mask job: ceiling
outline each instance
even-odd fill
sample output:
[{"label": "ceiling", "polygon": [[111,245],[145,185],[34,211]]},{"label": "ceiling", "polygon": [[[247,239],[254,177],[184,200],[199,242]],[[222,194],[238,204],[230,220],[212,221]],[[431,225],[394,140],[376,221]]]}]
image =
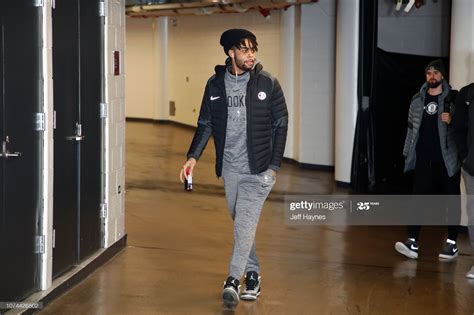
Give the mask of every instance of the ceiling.
[{"label": "ceiling", "polygon": [[136,17],[140,18],[166,16],[189,15],[208,15],[218,13],[242,13],[253,10],[259,11],[263,17],[269,16],[272,9],[285,9],[293,5],[304,3],[318,2],[318,0],[222,0],[178,1],[174,0],[170,1],[162,0],[157,1],[145,0],[126,0],[126,14],[131,17]]}]

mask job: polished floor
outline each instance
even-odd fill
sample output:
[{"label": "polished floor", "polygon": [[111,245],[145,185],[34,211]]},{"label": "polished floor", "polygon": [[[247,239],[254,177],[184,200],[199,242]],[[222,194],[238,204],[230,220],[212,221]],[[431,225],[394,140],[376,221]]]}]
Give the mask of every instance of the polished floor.
[{"label": "polished floor", "polygon": [[335,187],[333,173],[301,169],[293,164],[285,164],[278,175],[277,182],[264,208],[257,233],[257,247],[262,266],[262,295],[257,302],[241,302],[233,312],[222,308],[220,296],[232,243],[232,223],[227,213],[222,184],[214,175],[214,150],[211,142],[194,173],[194,192],[186,193],[177,177],[192,136],[192,131],[175,126],[128,122],[127,127],[126,227],[128,235],[128,246],[115,257],[63,296],[47,306],[40,314],[299,314],[474,314],[474,280],[468,280],[463,276],[474,262],[465,235],[460,236],[460,257],[453,263],[439,262],[437,256],[444,237],[444,229],[426,228],[422,231],[421,256],[418,261],[407,260],[399,256],[393,249],[394,242],[405,238],[405,228],[380,226],[290,226],[285,224],[283,213],[283,199],[285,194],[346,194],[347,190]]}]

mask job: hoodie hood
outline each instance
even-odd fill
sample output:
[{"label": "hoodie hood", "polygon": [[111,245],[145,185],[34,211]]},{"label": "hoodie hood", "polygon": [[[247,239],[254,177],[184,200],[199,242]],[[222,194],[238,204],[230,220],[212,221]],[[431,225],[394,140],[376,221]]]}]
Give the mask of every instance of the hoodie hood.
[{"label": "hoodie hood", "polygon": [[[451,87],[446,80],[447,79],[443,79],[443,81],[441,82],[443,90],[442,95],[441,93],[440,97],[445,98],[449,93],[451,89]],[[428,84],[426,81],[422,86],[420,90],[420,95],[424,100],[427,90],[429,89]]]}]

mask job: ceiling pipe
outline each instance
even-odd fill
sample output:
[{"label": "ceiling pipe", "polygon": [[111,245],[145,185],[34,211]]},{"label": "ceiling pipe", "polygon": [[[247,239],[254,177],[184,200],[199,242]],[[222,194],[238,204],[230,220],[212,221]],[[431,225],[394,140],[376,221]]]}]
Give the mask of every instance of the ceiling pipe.
[{"label": "ceiling pipe", "polygon": [[171,2],[160,4],[152,4],[132,5],[126,6],[126,12],[128,16],[135,17],[173,16],[180,15],[208,15],[216,13],[242,13],[251,10],[257,10],[265,17],[269,17],[271,9],[285,9],[292,5],[316,2],[319,0],[249,0],[201,0],[192,2]]}]

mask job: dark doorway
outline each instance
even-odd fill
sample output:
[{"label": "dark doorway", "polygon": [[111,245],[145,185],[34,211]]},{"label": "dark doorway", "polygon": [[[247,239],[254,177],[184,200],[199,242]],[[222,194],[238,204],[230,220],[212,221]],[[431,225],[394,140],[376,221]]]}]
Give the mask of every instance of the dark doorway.
[{"label": "dark doorway", "polygon": [[[389,0],[360,0],[359,68],[358,83],[358,94],[359,108],[357,120],[352,169],[351,183],[354,190],[363,193],[400,194],[411,193],[412,174],[403,172],[404,168],[403,148],[407,129],[408,110],[412,96],[419,92],[421,86],[425,81],[424,69],[429,62],[442,57],[446,66],[449,65],[449,33],[451,1],[422,2],[408,14],[402,10],[396,10],[396,2]],[[402,27],[407,21],[416,22],[411,28]],[[423,18],[415,20],[416,14]]]}]

